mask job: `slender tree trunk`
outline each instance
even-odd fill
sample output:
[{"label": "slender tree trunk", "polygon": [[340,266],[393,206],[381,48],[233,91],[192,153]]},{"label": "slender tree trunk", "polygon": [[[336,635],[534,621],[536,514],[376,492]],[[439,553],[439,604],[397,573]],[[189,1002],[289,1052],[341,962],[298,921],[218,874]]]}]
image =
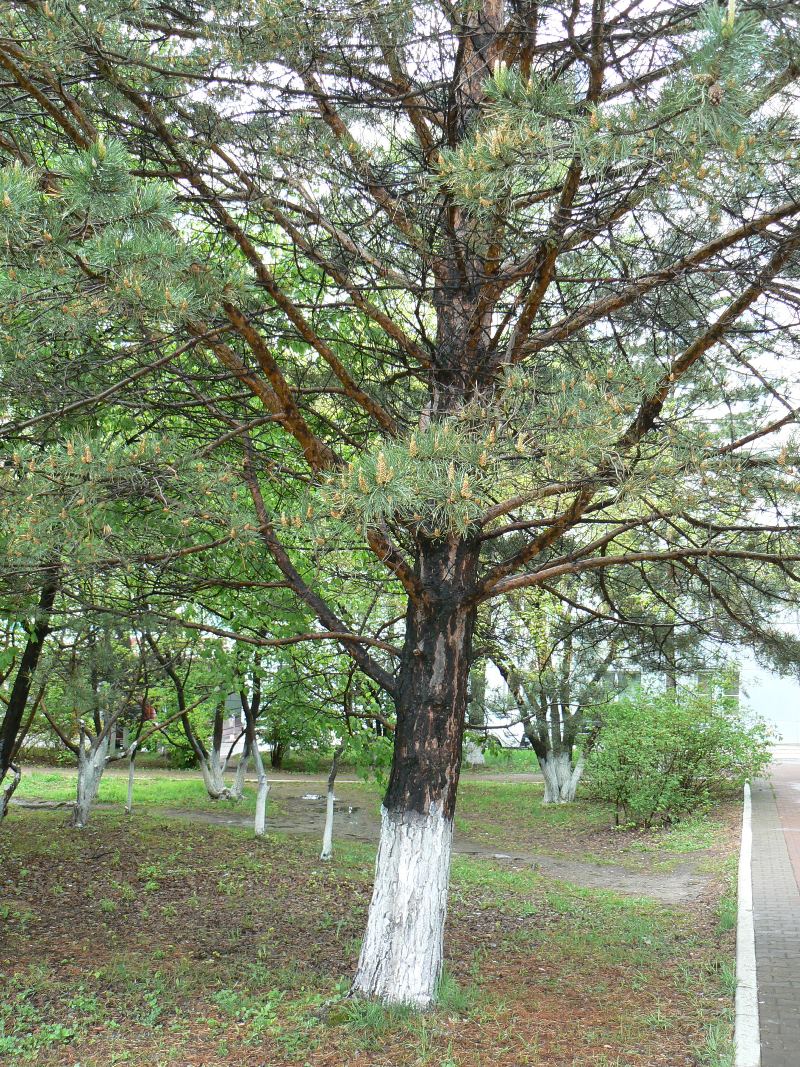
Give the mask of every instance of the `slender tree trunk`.
[{"label": "slender tree trunk", "polygon": [[224,776],[224,765],[221,754],[221,750],[215,745],[212,746],[209,756],[208,766],[210,786],[209,792],[213,791],[216,796],[221,797],[227,797],[231,794],[225,783]]},{"label": "slender tree trunk", "polygon": [[8,769],[11,771],[11,779],[0,793],[0,822],[1,824],[6,815],[9,804],[21,778],[21,770],[16,764],[10,764]]},{"label": "slender tree trunk", "polygon": [[[58,569],[54,567],[48,572],[40,593],[35,622],[28,636],[0,727],[0,784],[2,784],[12,764],[17,746],[18,735],[29,697],[34,673],[38,664],[45,641],[50,631],[50,621],[58,587]],[[16,780],[11,783],[9,797],[16,787],[19,771],[14,769],[13,775]],[[0,820],[4,817],[7,807],[7,799],[0,812]]]},{"label": "slender tree trunk", "polygon": [[266,832],[267,816],[267,805],[269,789],[269,783],[257,738],[254,734],[251,744],[251,748],[257,779],[257,791],[254,824],[254,832],[256,836],[264,836]]},{"label": "slender tree trunk", "polygon": [[392,769],[383,807],[374,888],[353,993],[424,1007],[432,1002],[441,972],[454,815],[465,713],[474,613],[464,602],[477,572],[478,548],[469,542],[452,540],[421,544],[416,567],[426,595],[409,604],[396,698],[397,716]]},{"label": "slender tree trunk", "polygon": [[[224,762],[222,758],[222,717],[224,713],[224,707],[216,709],[210,750],[206,749],[192,728],[187,714],[182,717],[183,728],[197,758],[207,793],[211,799],[230,798],[231,794],[224,780]],[[179,690],[179,701],[184,698]]]},{"label": "slender tree trunk", "polygon": [[127,800],[125,807],[125,814],[129,815],[132,814],[133,806],[134,774],[135,776],[135,762],[137,751],[137,745],[135,741],[129,753]]},{"label": "slender tree trunk", "polygon": [[270,754],[270,764],[273,769],[281,769],[283,765],[283,761],[285,754],[285,744],[280,741],[273,741]]},{"label": "slender tree trunk", "polygon": [[78,773],[76,802],[71,824],[75,828],[82,829],[87,825],[92,804],[96,798],[102,776],[106,766],[110,743],[110,731],[105,732],[100,739],[90,742],[86,736],[85,730],[81,727],[78,757]]},{"label": "slender tree trunk", "polygon": [[219,752],[213,749],[207,756],[199,757],[200,767],[205,787],[210,798],[215,800],[230,797],[230,792],[225,784]]},{"label": "slender tree trunk", "polygon": [[339,745],[334,752],[327,785],[326,819],[324,828],[322,849],[320,859],[326,861],[330,860],[332,856],[334,813],[335,800],[334,789],[338,768],[338,763],[342,749]]}]

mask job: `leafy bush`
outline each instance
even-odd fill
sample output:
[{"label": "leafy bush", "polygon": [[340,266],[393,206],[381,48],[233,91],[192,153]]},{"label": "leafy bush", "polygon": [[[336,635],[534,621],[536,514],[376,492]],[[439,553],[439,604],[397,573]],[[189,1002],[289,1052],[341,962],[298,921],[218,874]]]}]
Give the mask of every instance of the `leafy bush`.
[{"label": "leafy bush", "polygon": [[713,796],[737,787],[761,773],[770,761],[770,730],[764,721],[751,717],[736,706],[736,701],[699,688],[682,688],[675,693],[658,694],[642,690],[604,708],[603,721],[596,744],[588,760],[586,776],[588,786],[594,797],[615,803],[617,823],[647,827],[668,824],[707,804]]},{"label": "leafy bush", "polygon": [[176,744],[169,748],[166,754],[166,761],[163,755],[159,758],[170,768],[177,769],[191,769],[198,766],[198,761],[195,753],[188,744]]},{"label": "leafy bush", "polygon": [[59,743],[58,745],[33,744],[24,744],[20,750],[17,761],[25,765],[57,766],[72,765],[77,761],[75,755]]}]

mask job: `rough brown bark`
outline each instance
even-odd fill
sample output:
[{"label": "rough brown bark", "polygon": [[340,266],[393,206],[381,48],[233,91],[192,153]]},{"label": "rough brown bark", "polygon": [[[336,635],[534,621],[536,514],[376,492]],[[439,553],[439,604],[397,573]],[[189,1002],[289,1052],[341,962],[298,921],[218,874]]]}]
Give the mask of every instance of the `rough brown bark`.
[{"label": "rough brown bark", "polygon": [[30,693],[34,673],[38,664],[45,641],[50,631],[50,622],[58,586],[58,571],[53,567],[48,573],[42,586],[36,612],[36,620],[29,634],[0,728],[0,782],[5,777],[14,755],[17,737]]},{"label": "rough brown bark", "polygon": [[433,808],[449,819],[453,818],[460,764],[475,611],[464,604],[475,582],[479,551],[473,542],[454,539],[421,543],[417,563],[418,574],[426,595],[419,603],[410,602],[406,617],[406,635],[398,679],[396,702],[397,719],[392,768],[384,805],[387,811],[429,813]]}]

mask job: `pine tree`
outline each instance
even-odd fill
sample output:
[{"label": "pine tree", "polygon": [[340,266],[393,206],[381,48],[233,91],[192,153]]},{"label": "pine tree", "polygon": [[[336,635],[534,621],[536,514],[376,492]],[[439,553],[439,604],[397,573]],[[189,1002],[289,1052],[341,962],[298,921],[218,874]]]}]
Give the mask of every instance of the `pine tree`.
[{"label": "pine tree", "polygon": [[[137,180],[172,183],[180,213],[173,232],[204,257],[188,263],[215,293],[200,309],[164,296],[175,345],[192,349],[153,374],[207,435],[239,443],[239,474],[250,496],[261,546],[294,593],[395,706],[394,760],[384,806],[376,882],[354,990],[423,1006],[433,999],[440,970],[452,829],[475,613],[489,599],[539,585],[558,595],[561,578],[614,568],[694,568],[706,582],[740,564],[788,569],[796,549],[795,341],[800,202],[793,93],[799,67],[797,31],[789,3],[756,10],[657,2],[641,10],[609,3],[465,2],[260,2],[183,0],[12,0],[3,13],[2,153],[52,183],[65,145],[97,153],[99,145],[122,145]],[[360,558],[363,578],[382,566],[407,602],[401,654],[347,626],[347,594],[324,580],[344,546]]]}]

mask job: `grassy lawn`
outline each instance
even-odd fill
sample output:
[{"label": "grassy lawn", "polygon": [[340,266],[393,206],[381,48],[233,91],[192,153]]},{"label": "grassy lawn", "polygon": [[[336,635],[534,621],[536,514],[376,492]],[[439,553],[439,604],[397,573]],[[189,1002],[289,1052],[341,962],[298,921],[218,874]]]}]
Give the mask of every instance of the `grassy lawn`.
[{"label": "grassy lawn", "polygon": [[[448,963],[438,1010],[424,1015],[346,999],[370,893],[375,847],[363,842],[341,843],[330,866],[319,862],[316,839],[275,835],[258,842],[245,830],[167,821],[142,806],[131,820],[111,810],[97,810],[87,831],[68,831],[65,811],[13,810],[0,835],[0,928],[5,939],[0,981],[0,1063],[63,1067],[193,1065],[207,1067],[480,1067],[613,1067],[721,1067],[729,1063],[733,909],[719,886],[692,907],[674,908],[554,882],[534,873],[461,856],[455,858],[447,939]],[[182,780],[159,785],[159,802],[191,805],[196,782]],[[108,778],[109,798],[118,786]]]},{"label": "grassy lawn", "polygon": [[[737,845],[739,810],[738,797],[717,806],[715,810],[666,830],[634,831],[615,828],[613,807],[580,797],[570,805],[542,805],[543,783],[534,779],[502,780],[498,774],[466,772],[462,775],[455,827],[469,840],[494,851],[546,854],[643,871],[667,871],[689,860],[700,872],[714,874],[724,870],[725,859]],[[134,807],[177,809],[221,815],[252,816],[255,804],[255,787],[248,783],[240,803],[210,800],[197,770],[181,772],[143,769],[135,778]],[[26,768],[15,797],[21,800],[72,803],[75,796],[75,769],[60,768]],[[344,772],[336,786],[337,797],[345,804],[358,805],[377,822],[383,788],[377,781],[355,781]],[[283,816],[287,799],[308,791],[325,792],[322,779],[311,785],[303,777],[273,771],[270,776],[282,779],[270,789],[268,818]],[[123,807],[127,796],[127,775],[123,768],[107,771],[100,784],[98,803]]]},{"label": "grassy lawn", "polygon": [[460,784],[456,826],[471,839],[505,851],[538,852],[583,859],[595,863],[614,864],[636,870],[670,870],[688,857],[699,862],[698,869],[714,874],[723,869],[725,860],[736,844],[740,814],[738,795],[720,803],[711,811],[670,828],[656,828],[645,831],[615,827],[613,805],[590,800],[580,794],[574,803],[563,805],[545,805],[541,803],[543,785],[537,782],[495,781],[466,775]]}]

